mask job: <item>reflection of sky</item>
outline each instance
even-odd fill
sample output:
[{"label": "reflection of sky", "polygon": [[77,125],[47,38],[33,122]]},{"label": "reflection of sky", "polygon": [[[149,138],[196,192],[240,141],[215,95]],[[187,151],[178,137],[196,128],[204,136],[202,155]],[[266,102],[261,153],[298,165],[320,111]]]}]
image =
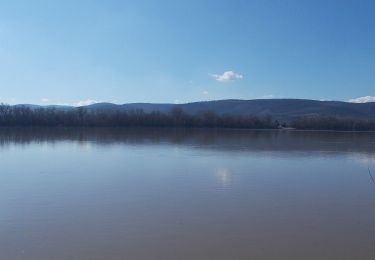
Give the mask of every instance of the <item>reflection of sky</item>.
[{"label": "reflection of sky", "polygon": [[371,153],[350,153],[349,157],[353,160],[361,164],[366,165],[375,165],[375,154]]},{"label": "reflection of sky", "polygon": [[86,141],[81,141],[77,142],[77,143],[79,147],[80,148],[84,150],[91,150],[92,148],[92,142]]},{"label": "reflection of sky", "polygon": [[217,169],[216,174],[216,179],[219,185],[223,188],[229,188],[232,186],[234,177],[233,173],[228,169],[223,167],[221,167]]}]

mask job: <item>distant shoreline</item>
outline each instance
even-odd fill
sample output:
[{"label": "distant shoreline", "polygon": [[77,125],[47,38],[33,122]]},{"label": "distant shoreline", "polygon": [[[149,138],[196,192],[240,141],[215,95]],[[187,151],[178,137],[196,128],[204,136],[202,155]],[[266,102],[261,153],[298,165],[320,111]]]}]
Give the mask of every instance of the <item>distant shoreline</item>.
[{"label": "distant shoreline", "polygon": [[375,135],[375,130],[341,130],[319,129],[286,129],[264,128],[235,128],[225,127],[227,128],[219,127],[180,127],[166,126],[162,127],[152,126],[60,126],[27,125],[19,126],[16,125],[12,126],[0,126],[0,130],[23,129],[27,130],[28,129],[43,129],[70,130],[74,129],[81,130],[109,129],[113,129],[120,130],[118,129],[131,130],[139,129],[146,130],[198,130],[227,131],[259,131],[282,132],[321,132],[344,133],[374,133]]},{"label": "distant shoreline", "polygon": [[170,111],[166,112],[155,111],[151,112],[145,112],[142,110],[120,111],[116,110],[96,111],[92,111],[82,107],[72,110],[60,110],[53,108],[43,108],[33,109],[29,107],[0,105],[0,127],[9,126],[15,126],[22,127],[26,126],[51,127],[149,127],[172,128],[205,128],[210,129],[214,128],[221,129],[263,129],[285,131],[307,130],[343,131],[351,132],[358,131],[375,131],[375,119],[362,119],[350,117],[330,116],[316,115],[299,117],[286,121],[280,121],[271,117],[270,115],[243,115],[219,114],[212,111],[201,111],[194,114],[188,113],[179,107],[174,107]]}]

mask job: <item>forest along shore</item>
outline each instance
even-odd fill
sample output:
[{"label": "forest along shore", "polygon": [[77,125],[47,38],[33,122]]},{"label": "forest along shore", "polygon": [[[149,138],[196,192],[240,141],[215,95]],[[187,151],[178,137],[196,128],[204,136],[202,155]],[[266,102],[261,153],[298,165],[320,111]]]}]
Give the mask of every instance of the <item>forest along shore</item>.
[{"label": "forest along shore", "polygon": [[255,129],[279,129],[288,130],[292,129],[305,130],[327,130],[350,131],[375,131],[375,119],[369,119],[349,118],[334,116],[327,116],[319,115],[299,117],[286,122],[282,122],[269,116],[241,115],[220,115],[211,111],[204,111],[194,114],[189,114],[178,108],[174,108],[167,112],[160,112],[158,111],[146,113],[142,110],[122,111],[90,111],[83,107],[78,107],[73,109],[67,110],[52,108],[38,108],[34,109],[26,106],[16,106],[0,105],[0,126],[112,126],[117,126],[126,127],[131,126],[154,127],[180,127],[191,128],[195,127],[204,128],[232,128]]}]

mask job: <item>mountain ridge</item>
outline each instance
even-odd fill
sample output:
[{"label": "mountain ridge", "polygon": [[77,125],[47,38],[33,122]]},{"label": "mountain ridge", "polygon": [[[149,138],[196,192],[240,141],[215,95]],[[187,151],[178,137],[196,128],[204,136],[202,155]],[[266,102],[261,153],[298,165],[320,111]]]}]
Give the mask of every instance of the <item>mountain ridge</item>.
[{"label": "mountain ridge", "polygon": [[[117,104],[105,102],[93,104],[81,107],[91,112],[107,112],[143,110],[146,113],[157,112],[168,113],[174,108],[179,108],[189,114],[197,114],[202,112],[211,111],[221,115],[234,115],[245,116],[249,115],[256,116],[270,116],[275,119],[279,120],[288,121],[298,118],[309,116],[331,116],[364,119],[375,119],[375,102],[361,103],[353,103],[342,101],[324,101],[305,99],[253,99],[249,100],[235,99],[223,99],[225,100],[201,101],[179,104],[163,103],[133,103]],[[24,105],[20,104],[14,106],[27,106],[34,109],[43,107],[48,108],[63,109],[67,110],[77,108],[72,106],[63,106],[51,105],[47,106],[29,105]]]}]

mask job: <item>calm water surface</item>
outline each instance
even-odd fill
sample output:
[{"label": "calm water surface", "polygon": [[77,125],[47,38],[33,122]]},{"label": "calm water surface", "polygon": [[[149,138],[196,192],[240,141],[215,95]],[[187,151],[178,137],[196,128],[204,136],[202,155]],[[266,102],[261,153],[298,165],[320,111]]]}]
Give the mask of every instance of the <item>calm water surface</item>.
[{"label": "calm water surface", "polygon": [[33,259],[37,260],[52,259],[138,259],[204,259],[330,259],[375,259],[375,186],[367,170],[372,168],[375,178],[375,133],[354,133],[217,130],[116,129],[6,129],[0,129],[0,260]]}]

